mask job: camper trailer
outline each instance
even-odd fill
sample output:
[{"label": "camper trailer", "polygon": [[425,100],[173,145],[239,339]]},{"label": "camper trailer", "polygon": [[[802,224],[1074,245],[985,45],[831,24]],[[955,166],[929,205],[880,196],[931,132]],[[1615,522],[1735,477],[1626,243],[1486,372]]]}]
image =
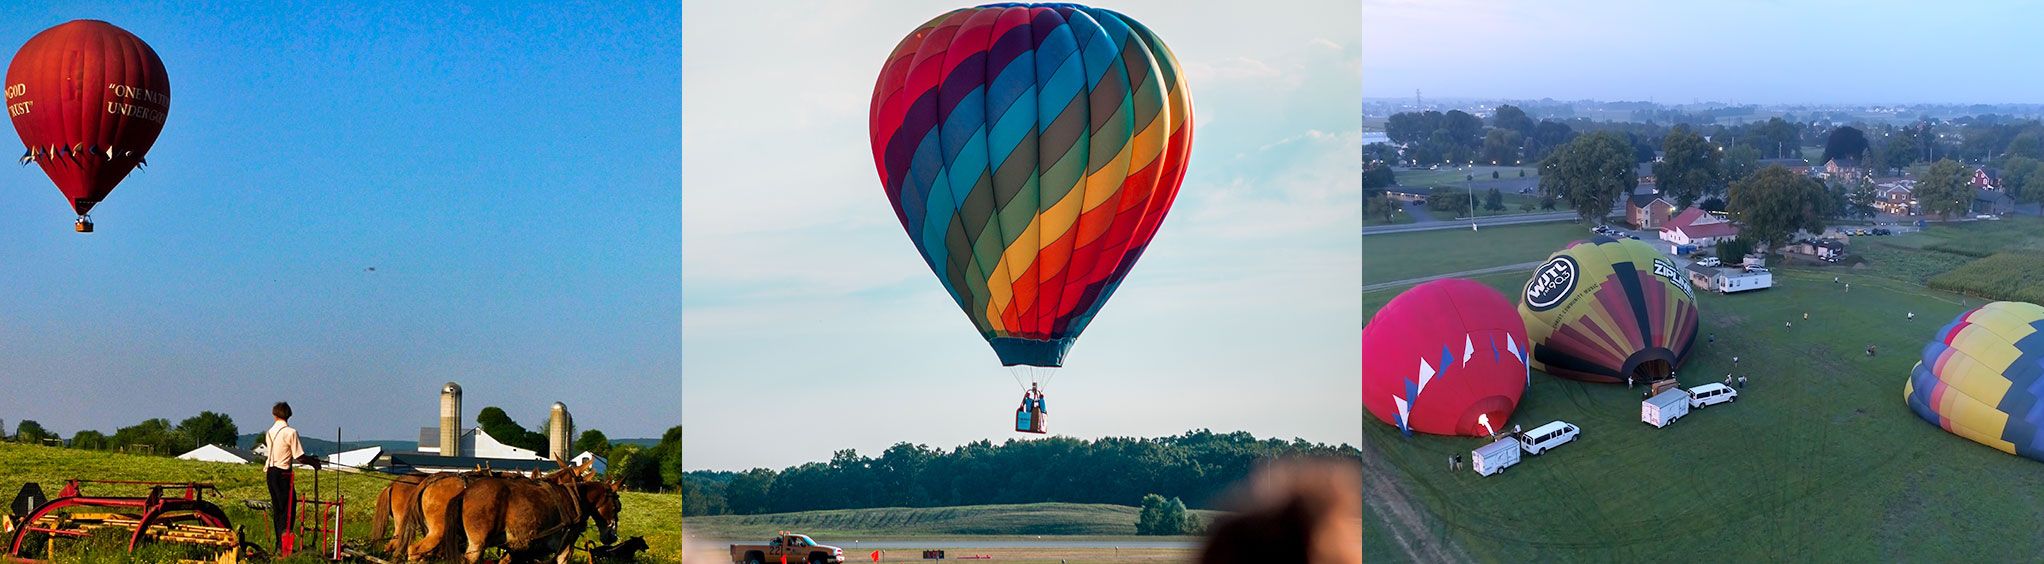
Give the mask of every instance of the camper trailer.
[{"label": "camper trailer", "polygon": [[1520,461],[1522,447],[1516,438],[1509,436],[1471,451],[1471,468],[1482,476],[1490,476],[1501,472]]}]

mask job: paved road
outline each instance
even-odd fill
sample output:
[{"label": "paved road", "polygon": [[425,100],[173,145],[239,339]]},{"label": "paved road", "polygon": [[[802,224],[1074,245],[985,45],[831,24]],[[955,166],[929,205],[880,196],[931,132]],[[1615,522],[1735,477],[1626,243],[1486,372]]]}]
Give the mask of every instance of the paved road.
[{"label": "paved road", "polygon": [[[1576,217],[1575,211],[1483,217],[1474,222],[1480,226],[1507,225],[1564,221],[1573,221]],[[1362,235],[1369,235],[1449,229],[1467,229],[1470,224],[1469,220],[1444,220],[1427,223],[1369,226],[1362,228]]]},{"label": "paved road", "polygon": [[1545,260],[1507,265],[1436,275],[1363,285],[1361,291],[1365,293],[1392,288],[1414,285],[1445,278],[1465,277],[1495,273],[1517,271],[1529,271],[1541,265]]}]

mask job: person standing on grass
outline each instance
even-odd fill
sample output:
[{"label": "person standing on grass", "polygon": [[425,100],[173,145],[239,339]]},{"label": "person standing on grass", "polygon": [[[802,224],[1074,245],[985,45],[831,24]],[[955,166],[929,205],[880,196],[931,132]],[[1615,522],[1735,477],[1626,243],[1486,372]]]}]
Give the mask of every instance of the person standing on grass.
[{"label": "person standing on grass", "polygon": [[265,433],[265,480],[270,495],[273,530],[279,553],[283,552],[285,534],[289,529],[295,515],[295,485],[293,481],[292,468],[294,464],[303,464],[318,468],[322,464],[317,458],[305,453],[295,428],[290,427],[288,421],[293,414],[288,402],[277,402],[272,409],[274,423]]}]

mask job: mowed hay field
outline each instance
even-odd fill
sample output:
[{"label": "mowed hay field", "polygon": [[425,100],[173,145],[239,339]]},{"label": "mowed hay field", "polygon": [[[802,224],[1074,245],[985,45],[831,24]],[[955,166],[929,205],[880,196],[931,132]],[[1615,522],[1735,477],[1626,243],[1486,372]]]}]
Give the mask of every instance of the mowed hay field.
[{"label": "mowed hay field", "polygon": [[1472,232],[1465,224],[1462,228],[1362,236],[1363,284],[1371,284],[1513,264],[1541,261],[1572,242],[1595,236],[1586,225],[1565,221],[1488,227]]},{"label": "mowed hay field", "polygon": [[[210,482],[220,489],[221,496],[214,500],[251,541],[273,549],[268,514],[245,508],[242,500],[269,499],[260,466],[176,460],[171,458],[0,443],[0,493],[9,501],[23,483],[38,482],[46,495],[56,496],[66,479]],[[655,561],[680,561],[680,495],[628,492],[620,496],[624,509],[620,525],[620,537],[645,536]],[[347,501],[344,526],[348,538],[368,538],[375,496],[387,482],[369,475],[340,474],[341,492]],[[145,486],[85,484],[82,489],[86,495],[139,496],[148,494]],[[296,475],[301,497],[312,497],[311,471],[301,468]],[[331,498],[337,472],[321,472],[322,498]],[[597,538],[593,527],[585,534],[588,539]]]},{"label": "mowed hay field", "polygon": [[[686,526],[690,536],[726,539],[766,538],[781,530],[798,531],[818,537],[820,543],[831,544],[821,537],[864,537],[983,536],[1007,538],[1033,538],[1044,534],[1068,538],[1135,538],[1139,507],[1101,504],[1036,503],[1028,504],[919,508],[883,508],[813,511],[775,514],[703,516],[688,518]],[[1209,524],[1221,513],[1207,510],[1188,510]],[[1146,540],[1188,539],[1193,537],[1141,537]]]},{"label": "mowed hay field", "polygon": [[[1369,561],[1427,555],[1486,561],[1557,560],[1627,561],[1657,559],[1732,561],[2033,561],[2044,546],[2044,463],[2015,457],[1945,432],[1917,418],[1903,403],[1902,386],[1925,341],[1956,314],[1984,300],[1925,288],[1923,281],[1982,258],[1938,249],[1959,240],[1972,247],[1995,243],[1982,257],[2035,244],[2030,233],[2044,235],[2044,222],[2011,220],[1931,227],[1925,234],[1853,239],[1854,249],[1869,258],[1866,267],[1777,268],[1775,289],[1727,296],[1699,293],[1703,335],[1716,334],[1715,344],[1702,339],[1678,375],[1688,387],[1721,380],[1731,372],[1751,379],[1737,402],[1703,409],[1662,430],[1639,422],[1640,391],[1617,385],[1584,384],[1536,374],[1511,422],[1528,427],[1559,419],[1580,425],[1582,438],[1490,478],[1447,470],[1448,457],[1483,445],[1484,439],[1402,435],[1366,414],[1364,438],[1367,479],[1364,547]],[[1524,273],[1478,277],[1515,300]],[[1397,292],[1365,294],[1365,319]],[[1877,358],[1864,354],[1869,344],[1879,347]]]}]

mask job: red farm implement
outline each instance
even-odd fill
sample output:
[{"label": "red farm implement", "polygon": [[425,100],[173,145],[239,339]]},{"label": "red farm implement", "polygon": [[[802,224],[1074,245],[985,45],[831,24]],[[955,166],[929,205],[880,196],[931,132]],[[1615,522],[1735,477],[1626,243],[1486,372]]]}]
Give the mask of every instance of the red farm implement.
[{"label": "red farm implement", "polygon": [[[146,543],[162,543],[196,547],[212,556],[203,561],[230,564],[239,562],[248,546],[220,508],[206,498],[207,491],[217,498],[220,492],[208,483],[80,480],[68,480],[57,496],[25,508],[26,512],[0,523],[7,545],[3,560],[22,561],[31,547],[31,538],[38,535],[46,539],[42,553],[44,559],[58,554],[60,540],[82,539],[104,528],[127,532],[127,550],[132,552]],[[147,496],[86,495],[80,486],[88,485],[147,489]]]}]

